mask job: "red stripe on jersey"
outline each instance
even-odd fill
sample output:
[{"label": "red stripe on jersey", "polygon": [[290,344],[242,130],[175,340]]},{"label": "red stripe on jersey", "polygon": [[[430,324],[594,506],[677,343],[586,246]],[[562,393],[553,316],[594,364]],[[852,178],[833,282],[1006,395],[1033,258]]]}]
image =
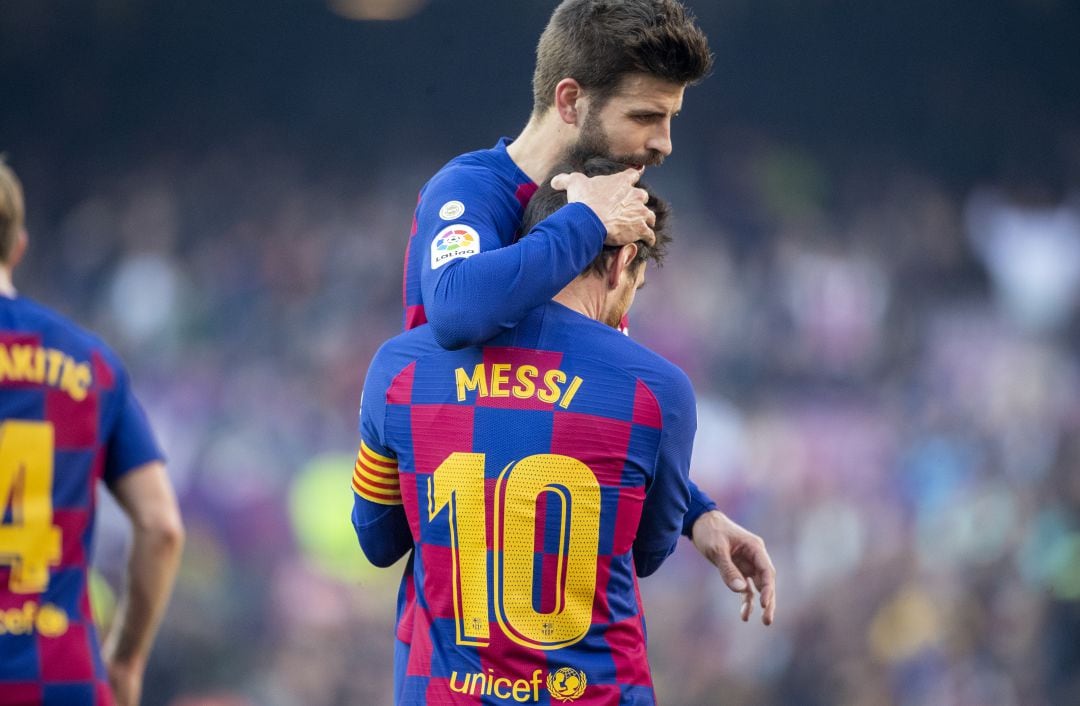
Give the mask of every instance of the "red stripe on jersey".
[{"label": "red stripe on jersey", "polygon": [[[537,392],[546,391],[550,388],[545,383],[545,375],[550,371],[559,369],[563,356],[561,352],[541,351],[509,347],[485,347],[483,351],[483,361],[487,378],[488,396],[476,396],[475,404],[480,407],[526,410],[551,410],[556,402],[545,402],[537,397]],[[562,383],[552,382],[557,386],[556,395],[561,397],[561,391],[565,391],[569,382],[565,379]],[[497,374],[502,382],[496,383],[493,378]],[[496,370],[495,365],[509,366]],[[496,396],[501,391],[502,396]]]},{"label": "red stripe on jersey", "polygon": [[[546,689],[545,682],[549,669],[565,665],[556,663],[560,651],[548,652],[520,645],[509,638],[502,630],[497,622],[492,621],[490,625],[491,638],[489,646],[479,652],[482,671],[486,673],[488,669],[492,669],[500,676],[529,679],[537,668],[541,670],[539,689],[542,704],[548,693]],[[521,703],[535,703],[531,698]],[[502,703],[514,703],[511,699]],[[580,702],[575,702],[575,706],[579,706]],[[553,705],[559,702],[552,700]]]},{"label": "red stripe on jersey", "polygon": [[112,389],[115,383],[115,376],[112,368],[98,351],[91,352],[91,361],[95,386],[99,389]]},{"label": "red stripe on jersey", "polygon": [[[7,349],[3,351],[4,357],[4,366],[0,369],[6,373],[0,385],[10,388],[33,388],[40,387],[42,383],[25,380],[12,380],[8,376],[14,374],[21,377],[23,372],[15,372],[20,368],[13,364],[12,358],[21,357],[12,355],[12,348],[17,347],[35,349],[39,348],[41,344],[41,335],[21,332],[0,333],[0,343]],[[44,365],[44,359],[40,360]]]},{"label": "red stripe on jersey", "polygon": [[[421,561],[425,569],[424,578],[424,594],[428,608],[427,612],[435,619],[455,620],[454,599],[454,587],[452,581],[453,554],[450,547],[424,543],[419,548]],[[460,584],[455,588],[460,591]]]},{"label": "red stripe on jersey", "polygon": [[354,467],[358,469],[363,469],[365,473],[373,476],[387,478],[396,478],[398,474],[398,463],[395,461],[389,463],[371,459],[367,452],[362,452],[357,456],[357,461]]},{"label": "red stripe on jersey", "polygon": [[98,424],[99,416],[98,391],[90,389],[83,401],[75,401],[65,390],[51,389],[45,393],[45,419],[53,423],[55,432],[54,444],[56,449],[80,449],[94,447],[98,442]]},{"label": "red stripe on jersey", "polygon": [[5,590],[0,590],[0,611],[4,611],[12,609],[22,609],[27,599],[26,594],[17,594],[6,590],[9,585],[11,572],[10,566],[0,566],[0,586]]},{"label": "red stripe on jersey", "polygon": [[[616,680],[622,684],[652,687],[641,614],[610,625],[605,634],[605,639],[610,649],[610,653],[616,668]],[[640,598],[637,603],[640,607]]]},{"label": "red stripe on jersey", "polygon": [[44,682],[67,681],[92,681],[95,675],[90,651],[91,645],[86,626],[80,623],[70,622],[66,632],[56,637],[44,637],[39,635],[37,639],[41,669],[41,675]]},{"label": "red stripe on jersey", "polygon": [[[430,632],[431,627],[425,614],[420,610],[412,610],[409,615],[412,619],[411,632],[404,637],[399,630],[398,638],[406,642],[411,642],[411,646],[406,671],[406,675],[419,676],[429,676],[431,672],[431,664],[433,648]],[[409,581],[406,594],[407,604],[412,607],[416,606],[415,594],[410,591],[414,582]]]},{"label": "red stripe on jersey", "polygon": [[398,468],[398,463],[394,460],[383,460],[377,457],[363,445],[358,454],[358,464],[362,464],[366,468],[377,474],[390,474],[395,475]]},{"label": "red stripe on jersey", "polygon": [[400,492],[395,488],[390,489],[375,487],[370,484],[363,479],[354,477],[352,484],[354,491],[363,496],[376,502],[387,501],[393,501],[395,504],[400,503],[401,497]]},{"label": "red stripe on jersey", "polygon": [[18,683],[4,682],[0,691],[0,706],[23,706],[43,703],[43,687],[37,683]]},{"label": "red stripe on jersey", "polygon": [[416,364],[413,362],[400,372],[391,383],[386,394],[386,404],[411,404],[413,382]]},{"label": "red stripe on jersey", "polygon": [[98,681],[96,684],[95,694],[97,701],[96,706],[114,706],[113,696],[110,688],[108,684],[104,682]]},{"label": "red stripe on jersey", "polygon": [[41,336],[33,333],[19,332],[2,332],[0,335],[0,343],[8,347],[19,345],[40,346],[41,340]]},{"label": "red stripe on jersey", "polygon": [[591,415],[566,412],[555,412],[553,420],[551,453],[565,455],[578,460],[590,468],[594,473],[601,486],[620,487],[632,426],[630,422],[605,418]]},{"label": "red stripe on jersey", "polygon": [[390,484],[396,486],[398,483],[398,473],[396,469],[389,472],[372,468],[363,463],[360,459],[354,466],[354,476],[361,477],[375,483]]},{"label": "red stripe on jersey", "polygon": [[483,362],[487,365],[498,363],[509,364],[514,368],[527,364],[537,367],[541,375],[548,371],[559,367],[563,358],[563,353],[556,351],[544,351],[513,347],[484,347],[483,352]]},{"label": "red stripe on jersey", "polygon": [[373,492],[381,494],[398,494],[401,486],[396,482],[389,482],[376,480],[359,473],[354,473],[353,482],[369,489]]},{"label": "red stripe on jersey", "polygon": [[62,554],[59,566],[64,567],[85,569],[87,561],[84,548],[83,538],[90,516],[88,510],[78,509],[64,509],[56,508],[53,513],[52,524],[60,529],[61,533]]},{"label": "red stripe on jersey", "polygon": [[597,577],[595,598],[593,609],[592,625],[610,622],[612,616],[608,596],[608,586],[611,575],[611,555],[597,555]]},{"label": "red stripe on jersey", "polygon": [[659,405],[653,393],[642,381],[638,380],[636,385],[633,414],[633,423],[654,428],[662,428],[662,417]]},{"label": "red stripe on jersey", "polygon": [[515,196],[522,208],[525,209],[532,197],[538,189],[538,185],[532,182],[520,184],[516,189]]},{"label": "red stripe on jersey", "polygon": [[427,323],[425,307],[421,304],[412,306],[406,305],[405,323],[404,330],[410,330]]},{"label": "red stripe on jersey", "polygon": [[[474,408],[456,405],[413,405],[411,409],[411,424],[415,472],[419,475],[433,474],[438,466],[443,463],[453,452],[471,451],[473,443],[473,430]],[[425,482],[421,477],[418,482]]]},{"label": "red stripe on jersey", "polygon": [[639,486],[631,488],[624,488],[620,493],[617,506],[612,553],[616,556],[620,556],[631,550],[639,526],[645,495],[644,487]]}]

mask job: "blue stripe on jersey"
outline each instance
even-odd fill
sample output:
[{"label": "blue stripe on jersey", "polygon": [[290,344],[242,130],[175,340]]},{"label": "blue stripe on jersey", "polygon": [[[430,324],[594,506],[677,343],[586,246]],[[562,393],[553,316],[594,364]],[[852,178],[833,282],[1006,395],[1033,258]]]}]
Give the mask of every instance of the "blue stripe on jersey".
[{"label": "blue stripe on jersey", "polygon": [[93,488],[84,475],[80,474],[77,469],[91,467],[95,454],[93,450],[64,451],[56,450],[55,455],[55,468],[52,497],[55,508],[86,508],[91,504]]}]

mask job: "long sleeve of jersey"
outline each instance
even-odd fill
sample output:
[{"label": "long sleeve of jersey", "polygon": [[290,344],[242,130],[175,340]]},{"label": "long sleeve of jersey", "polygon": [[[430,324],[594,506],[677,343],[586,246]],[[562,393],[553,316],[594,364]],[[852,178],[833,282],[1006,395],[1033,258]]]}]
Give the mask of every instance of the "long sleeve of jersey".
[{"label": "long sleeve of jersey", "polygon": [[375,356],[364,387],[367,394],[361,405],[360,426],[361,442],[354,469],[352,484],[354,503],[352,514],[352,522],[362,549],[372,564],[381,567],[391,566],[414,546],[401,498],[396,457],[385,445],[383,437],[383,418],[385,414],[385,385],[380,383],[379,356]]},{"label": "long sleeve of jersey", "polygon": [[691,480],[689,484],[690,497],[689,508],[684,516],[683,523],[682,534],[688,538],[693,539],[693,527],[697,520],[702,515],[707,512],[717,508],[717,504],[712,500]]},{"label": "long sleeve of jersey", "polygon": [[652,574],[674,550],[683,527],[684,517],[690,504],[689,473],[691,454],[696,427],[696,405],[694,393],[689,381],[683,374],[660,401],[663,412],[663,426],[657,457],[655,473],[646,495],[638,531],[633,546],[633,553],[636,573],[640,578]]},{"label": "long sleeve of jersey", "polygon": [[[416,236],[411,246],[419,249],[418,257],[422,258],[420,282],[426,316],[438,343],[449,350],[478,344],[519,323],[529,311],[551,299],[599,254],[606,236],[605,226],[588,206],[578,203],[568,204],[514,243],[521,207],[511,191],[481,170],[458,169],[438,175],[425,189],[417,209]],[[447,204],[462,204],[448,211]]]}]

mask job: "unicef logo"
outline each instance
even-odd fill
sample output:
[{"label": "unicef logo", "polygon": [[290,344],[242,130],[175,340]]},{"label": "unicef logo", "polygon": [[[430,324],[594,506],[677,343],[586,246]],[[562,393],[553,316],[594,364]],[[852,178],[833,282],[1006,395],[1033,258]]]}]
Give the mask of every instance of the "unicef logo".
[{"label": "unicef logo", "polygon": [[438,251],[452,253],[464,249],[471,248],[475,242],[475,238],[469,231],[462,229],[447,229],[436,238],[435,246]]},{"label": "unicef logo", "polygon": [[562,702],[570,702],[582,696],[586,688],[587,680],[584,672],[570,667],[563,667],[554,672],[549,672],[546,683],[547,689],[553,698]]}]

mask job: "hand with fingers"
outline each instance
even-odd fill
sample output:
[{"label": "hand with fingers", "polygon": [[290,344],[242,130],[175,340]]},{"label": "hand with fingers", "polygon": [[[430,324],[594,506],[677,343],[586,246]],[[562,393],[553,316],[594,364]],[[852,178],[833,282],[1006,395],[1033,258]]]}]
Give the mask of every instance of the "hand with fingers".
[{"label": "hand with fingers", "polygon": [[760,594],[760,604],[763,611],[762,622],[767,626],[773,623],[776,601],[776,572],[762,539],[739,525],[718,510],[711,510],[697,519],[692,529],[693,541],[696,548],[718,568],[725,583],[732,591],[743,594],[741,609],[741,617],[744,622],[748,621],[753,609],[755,590]]},{"label": "hand with fingers", "polygon": [[588,177],[579,172],[558,174],[551,181],[552,188],[566,191],[568,203],[580,202],[590,207],[603,223],[607,231],[605,245],[620,246],[642,240],[648,245],[655,244],[655,235],[651,227],[655,224],[655,215],[646,205],[649,196],[645,190],[635,186],[641,174],[634,168],[615,174]]}]

